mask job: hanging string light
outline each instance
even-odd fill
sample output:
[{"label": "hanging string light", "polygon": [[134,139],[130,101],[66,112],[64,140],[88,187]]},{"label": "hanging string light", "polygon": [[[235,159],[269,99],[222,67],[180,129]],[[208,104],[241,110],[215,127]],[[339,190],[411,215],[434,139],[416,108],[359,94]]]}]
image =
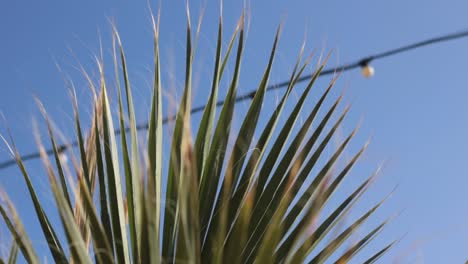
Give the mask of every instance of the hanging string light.
[{"label": "hanging string light", "polygon": [[374,69],[370,64],[370,60],[372,60],[372,58],[367,58],[369,59],[364,59],[360,61],[359,66],[361,67],[361,71],[362,75],[366,78],[371,78],[374,74],[375,70]]},{"label": "hanging string light", "polygon": [[373,67],[369,65],[365,65],[364,67],[363,65],[361,72],[364,77],[369,78],[373,76],[375,71]]}]

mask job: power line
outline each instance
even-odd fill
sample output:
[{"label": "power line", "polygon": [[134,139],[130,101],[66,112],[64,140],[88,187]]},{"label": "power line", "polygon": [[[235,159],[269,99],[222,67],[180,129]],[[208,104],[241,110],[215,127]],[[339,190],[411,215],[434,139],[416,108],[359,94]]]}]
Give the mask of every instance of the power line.
[{"label": "power line", "polygon": [[[319,76],[329,75],[338,72],[343,72],[358,68],[363,68],[368,66],[373,61],[392,56],[426,46],[457,39],[468,37],[468,30],[463,31],[432,38],[407,45],[372,55],[366,56],[355,62],[346,64],[336,67],[326,69],[321,72]],[[256,90],[252,90],[236,97],[235,102],[237,103],[251,99],[256,95]],[[289,81],[284,81],[267,87],[267,91],[271,91],[289,86]],[[68,148],[79,146],[77,140],[70,143],[61,145],[57,147],[59,152],[63,152]],[[21,156],[21,160],[25,161],[40,158],[40,154],[37,152],[32,153]],[[15,158],[0,163],[0,170],[16,164]],[[203,111],[205,109],[205,105],[191,108],[191,114]],[[309,74],[299,78],[297,82],[303,82],[309,80],[313,74]],[[175,115],[163,118],[163,124],[173,121],[175,119]],[[137,130],[148,130],[148,123],[137,125]],[[217,107],[224,105],[224,100],[219,100],[216,104]],[[53,149],[49,149],[45,152],[49,155],[54,155]],[[115,134],[121,134],[121,129],[115,130]],[[129,131],[128,127],[125,131]]]}]

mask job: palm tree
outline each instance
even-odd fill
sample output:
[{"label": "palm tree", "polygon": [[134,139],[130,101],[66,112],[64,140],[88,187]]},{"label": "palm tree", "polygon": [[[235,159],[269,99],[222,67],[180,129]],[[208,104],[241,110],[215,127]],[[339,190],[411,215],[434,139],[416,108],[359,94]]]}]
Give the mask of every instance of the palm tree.
[{"label": "palm tree", "polygon": [[[328,155],[324,152],[347,114],[349,107],[335,116],[342,97],[338,96],[329,107],[325,102],[335,82],[335,77],[322,93],[310,112],[303,114],[301,110],[325,63],[320,63],[290,113],[286,116],[283,111],[291,93],[312,58],[302,60],[304,48],[302,48],[285,92],[263,129],[257,128],[280,33],[278,29],[265,71],[238,131],[232,131],[231,126],[234,113],[244,45],[244,18],[242,14],[226,51],[222,50],[223,23],[220,18],[211,91],[198,128],[192,140],[191,115],[191,82],[194,52],[190,19],[187,25],[185,88],[178,108],[172,135],[163,133],[162,92],[159,55],[159,19],[153,19],[154,33],[154,84],[145,145],[141,147],[137,135],[138,130],[124,50],[116,30],[113,41],[116,76],[121,67],[124,78],[122,88],[118,80],[118,124],[114,124],[108,96],[108,89],[102,61],[97,61],[100,71],[100,81],[98,90],[90,80],[94,93],[94,105],[92,122],[86,138],[83,132],[78,109],[78,102],[74,99],[74,116],[80,158],[73,158],[74,172],[70,175],[61,157],[63,150],[58,144],[45,110],[40,106],[47,124],[53,153],[51,160],[41,141],[38,145],[58,210],[65,238],[58,236],[58,227],[51,225],[51,213],[46,212],[31,183],[31,175],[26,169],[12,139],[9,147],[24,177],[38,220],[54,261],[60,263],[322,263],[335,257],[337,263],[346,263],[375,237],[388,221],[384,221],[342,252],[338,250],[382,204],[384,200],[375,202],[374,206],[344,229],[336,228],[373,181],[375,174],[361,182],[344,200],[333,205],[328,201],[366,148],[366,143],[340,170],[334,166],[356,133],[356,128]],[[19,251],[28,263],[39,263],[39,253],[35,251],[7,194],[3,193],[0,211],[13,239],[9,259],[1,262],[15,263]],[[235,65],[226,97],[218,104],[218,91],[231,53],[235,53]],[[395,242],[391,242],[375,251],[365,263],[373,263],[389,250]],[[171,136],[172,142],[169,153],[163,151],[163,141],[169,141]],[[307,117],[300,127],[296,121],[301,113]],[[332,208],[330,215],[324,215],[324,206]],[[166,154],[167,170],[163,170],[163,158]],[[323,239],[333,233],[338,234],[327,241]],[[229,146],[229,137],[235,138],[233,145]],[[216,114],[217,104],[222,106],[220,113]],[[292,129],[296,124],[299,128],[295,134]],[[279,123],[280,117],[284,117],[284,124]],[[254,133],[261,135],[254,141]],[[319,171],[310,178],[312,171]]]}]

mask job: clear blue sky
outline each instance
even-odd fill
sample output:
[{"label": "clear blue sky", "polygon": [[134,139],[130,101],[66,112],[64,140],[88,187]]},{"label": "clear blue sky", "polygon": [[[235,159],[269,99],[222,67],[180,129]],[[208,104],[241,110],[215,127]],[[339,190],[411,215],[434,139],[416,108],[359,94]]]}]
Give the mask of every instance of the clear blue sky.
[{"label": "clear blue sky", "polygon": [[[337,85],[337,93],[347,86],[346,102],[352,103],[352,111],[343,128],[346,133],[364,116],[364,122],[357,138],[351,147],[349,156],[371,135],[372,143],[361,163],[351,175],[361,180],[383,161],[387,161],[382,176],[358,207],[358,211],[368,208],[375,199],[382,197],[398,184],[397,192],[376,216],[377,221],[400,209],[405,211],[378,237],[374,246],[406,235],[403,240],[381,263],[463,263],[468,257],[468,169],[468,39],[421,49],[375,62],[376,75],[370,79],[363,79],[358,71],[344,73]],[[0,1],[0,75],[1,81],[0,111],[6,118],[21,152],[26,153],[36,150],[32,133],[32,117],[40,118],[32,96],[41,100],[65,135],[72,135],[71,109],[69,96],[56,63],[74,80],[79,98],[84,101],[82,112],[86,116],[90,96],[83,78],[75,67],[81,62],[87,70],[95,72],[92,56],[100,51],[98,38],[101,34],[106,57],[111,48],[109,19],[116,21],[126,48],[136,100],[140,100],[139,118],[143,119],[147,110],[152,55],[150,19],[146,1],[112,0],[57,1]],[[367,55],[435,36],[468,28],[468,2],[460,0],[436,1],[432,0],[356,1],[260,0],[250,3],[251,16],[240,90],[248,90],[259,81],[277,25],[284,20],[284,28],[271,83],[287,79],[306,31],[308,48],[320,51],[335,50],[328,66],[349,62]],[[161,48],[166,79],[172,76],[176,87],[183,82],[184,30],[185,23],[184,0],[162,2]],[[194,105],[199,105],[208,95],[206,83],[210,81],[219,1],[208,0],[192,3],[194,21],[205,1],[206,8],[194,75],[195,87]],[[33,220],[32,208],[26,188],[17,168],[0,170],[0,184],[20,207],[20,215]],[[28,167],[35,175],[34,181],[49,209],[53,209],[53,200],[39,162],[29,162]],[[224,1],[225,31],[231,32],[242,8],[242,1]],[[25,223],[38,246],[42,235],[38,233],[38,222],[32,220]],[[5,147],[0,147],[0,161],[9,158]],[[2,247],[7,244],[5,230],[1,230],[0,241]],[[268,100],[274,102],[281,92],[269,94]],[[324,77],[319,83],[318,90],[329,80]],[[0,133],[5,133],[5,125],[1,124]],[[357,182],[349,179],[349,186]]]}]

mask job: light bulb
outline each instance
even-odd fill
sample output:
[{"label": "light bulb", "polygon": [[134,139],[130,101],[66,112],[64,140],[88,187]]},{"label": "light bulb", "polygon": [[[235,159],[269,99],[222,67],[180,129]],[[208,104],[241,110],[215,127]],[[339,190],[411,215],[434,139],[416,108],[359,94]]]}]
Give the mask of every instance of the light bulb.
[{"label": "light bulb", "polygon": [[67,163],[68,159],[67,155],[65,153],[61,152],[60,154],[59,152],[59,159],[61,163]]},{"label": "light bulb", "polygon": [[366,65],[362,67],[362,74],[365,78],[369,78],[373,76],[375,71],[373,67],[369,65]]}]

